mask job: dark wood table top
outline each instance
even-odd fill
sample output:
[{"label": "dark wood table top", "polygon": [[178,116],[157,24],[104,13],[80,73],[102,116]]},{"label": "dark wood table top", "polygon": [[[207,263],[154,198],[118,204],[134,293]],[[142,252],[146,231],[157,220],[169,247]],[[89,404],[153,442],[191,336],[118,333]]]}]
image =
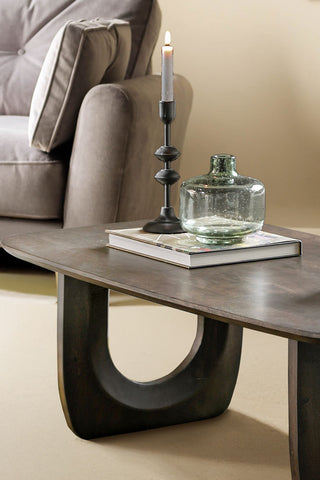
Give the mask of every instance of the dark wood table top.
[{"label": "dark wood table top", "polygon": [[[106,225],[60,230],[52,232],[9,236],[3,243],[5,250],[14,256],[57,272],[162,304],[258,330],[303,341],[320,343],[320,236],[285,229],[278,227],[266,226],[264,230],[299,239],[303,241],[303,256],[201,268],[190,270],[158,261],[106,247],[107,237],[105,231]],[[140,221],[128,224],[117,224],[117,228],[141,225]]]}]

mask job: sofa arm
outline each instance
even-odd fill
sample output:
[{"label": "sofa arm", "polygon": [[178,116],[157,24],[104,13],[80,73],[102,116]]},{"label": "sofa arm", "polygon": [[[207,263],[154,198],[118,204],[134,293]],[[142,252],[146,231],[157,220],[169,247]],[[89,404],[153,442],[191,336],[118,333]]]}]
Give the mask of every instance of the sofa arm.
[{"label": "sofa arm", "polygon": [[[115,84],[106,84],[95,87],[87,94],[80,109],[70,164],[64,210],[64,226],[68,227],[147,218],[153,218],[158,215],[163,202],[163,187],[152,178],[163,165],[152,154],[163,142],[163,126],[159,118],[158,107],[161,77],[157,75],[149,75],[123,81]],[[175,76],[174,85],[177,115],[172,127],[172,144],[181,151],[192,102],[192,91],[189,83],[182,76]],[[179,162],[175,161],[172,167],[178,169]]]}]

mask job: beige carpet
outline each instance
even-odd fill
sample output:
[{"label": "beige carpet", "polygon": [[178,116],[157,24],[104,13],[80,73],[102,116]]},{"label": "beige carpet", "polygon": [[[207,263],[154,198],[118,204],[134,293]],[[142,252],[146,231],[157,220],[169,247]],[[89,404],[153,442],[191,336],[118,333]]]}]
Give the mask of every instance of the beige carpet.
[{"label": "beige carpet", "polygon": [[[0,450],[0,464],[1,478],[8,480],[123,480],[207,480],[290,480],[290,472],[288,452],[287,417],[287,340],[251,331],[245,331],[241,368],[235,393],[229,410],[219,418],[155,430],[90,441],[79,440],[66,426],[58,398],[56,363],[56,313],[55,278],[52,274],[5,272],[0,274],[0,423],[1,427]],[[194,316],[120,295],[113,295],[111,299],[111,348],[117,367],[130,377],[139,380],[147,380],[161,376],[176,366],[186,354],[192,342],[195,330]]]}]

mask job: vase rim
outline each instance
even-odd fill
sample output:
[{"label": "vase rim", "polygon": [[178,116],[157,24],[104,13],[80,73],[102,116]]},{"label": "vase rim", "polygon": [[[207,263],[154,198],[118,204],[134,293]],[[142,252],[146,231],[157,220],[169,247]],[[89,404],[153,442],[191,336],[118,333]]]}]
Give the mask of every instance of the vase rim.
[{"label": "vase rim", "polygon": [[221,154],[216,154],[211,156],[211,159],[214,160],[236,160],[236,157],[234,155],[230,154],[220,153]]}]

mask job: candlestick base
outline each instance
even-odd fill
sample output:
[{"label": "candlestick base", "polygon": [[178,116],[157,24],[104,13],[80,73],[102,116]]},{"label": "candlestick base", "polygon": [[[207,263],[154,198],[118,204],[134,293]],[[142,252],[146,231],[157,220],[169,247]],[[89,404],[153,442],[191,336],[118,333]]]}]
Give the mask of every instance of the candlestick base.
[{"label": "candlestick base", "polygon": [[184,231],[181,226],[180,221],[175,215],[173,207],[162,207],[160,212],[160,216],[144,225],[143,230],[150,233],[169,234],[179,233],[183,233]]}]

